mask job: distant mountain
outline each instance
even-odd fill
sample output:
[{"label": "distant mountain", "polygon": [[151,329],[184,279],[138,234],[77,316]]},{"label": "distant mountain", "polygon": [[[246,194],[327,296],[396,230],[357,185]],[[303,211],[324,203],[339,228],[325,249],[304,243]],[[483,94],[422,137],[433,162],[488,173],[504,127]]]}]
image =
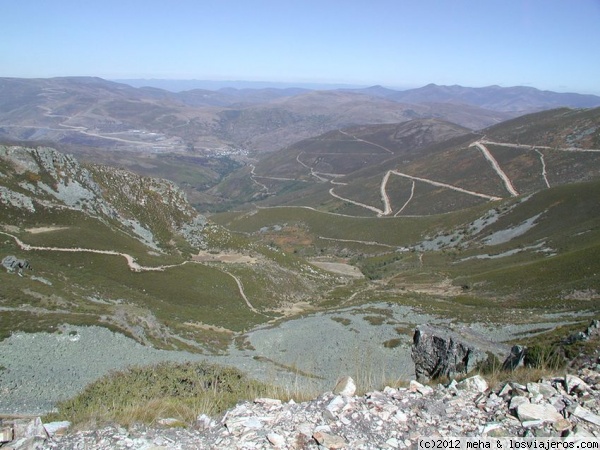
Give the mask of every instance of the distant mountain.
[{"label": "distant mountain", "polygon": [[96,78],[67,77],[47,79],[0,79],[0,138],[16,141],[44,141],[79,147],[132,151],[144,153],[185,153],[201,150],[212,154],[244,151],[258,153],[275,151],[302,139],[340,128],[369,123],[396,123],[417,118],[439,118],[473,129],[482,128],[514,116],[503,112],[487,111],[475,106],[465,105],[440,106],[433,104],[407,104],[383,97],[355,91],[341,90],[316,91],[293,88],[194,90],[176,93],[152,87],[137,88]]},{"label": "distant mountain", "polygon": [[473,88],[458,86],[442,86],[430,84],[421,88],[386,94],[386,98],[390,98],[396,101],[408,103],[443,103],[468,104],[494,111],[499,111],[515,113],[524,113],[560,107],[587,108],[600,106],[600,96],[587,95],[572,93],[560,93],[539,90],[535,88],[521,86],[504,88],[499,86],[493,86],[478,88]]},{"label": "distant mountain", "polygon": [[280,89],[297,88],[309,90],[353,89],[364,87],[356,84],[326,83],[280,82],[258,81],[234,80],[202,80],[190,79],[186,80],[168,79],[116,79],[112,81],[128,84],[133,87],[151,87],[158,88],[174,92],[179,92],[198,89],[207,90],[235,89],[242,90]]}]

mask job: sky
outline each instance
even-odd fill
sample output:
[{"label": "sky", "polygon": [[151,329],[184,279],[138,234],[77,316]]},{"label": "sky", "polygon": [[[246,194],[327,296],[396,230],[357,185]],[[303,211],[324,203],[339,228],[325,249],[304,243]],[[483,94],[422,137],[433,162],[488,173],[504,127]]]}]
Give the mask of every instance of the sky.
[{"label": "sky", "polygon": [[0,0],[0,77],[42,78],[60,76],[96,76],[108,79],[144,78],[167,79],[238,80],[317,83],[343,83],[368,86],[377,84],[393,88],[419,87],[430,83],[476,87],[499,85],[504,87],[521,85],[556,91],[600,94],[600,0],[230,0]]}]

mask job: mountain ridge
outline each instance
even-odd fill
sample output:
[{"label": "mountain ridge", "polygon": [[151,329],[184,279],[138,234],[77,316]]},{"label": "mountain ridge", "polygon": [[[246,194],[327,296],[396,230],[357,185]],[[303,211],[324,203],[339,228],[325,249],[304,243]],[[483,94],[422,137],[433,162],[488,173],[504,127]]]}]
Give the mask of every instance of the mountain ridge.
[{"label": "mountain ridge", "polygon": [[[439,118],[477,130],[526,112],[558,106],[581,107],[600,103],[600,97],[553,93],[532,88],[481,88],[447,87],[432,85],[405,91],[397,91],[381,88],[323,90],[283,89],[222,89],[218,91],[194,90],[175,93],[156,88],[138,88],[93,77],[61,77],[46,79],[0,78],[0,137],[9,140],[50,140],[72,145],[150,153],[159,152],[183,153],[198,150],[214,154],[220,152],[249,152],[257,154],[276,150],[302,139],[334,129],[369,123],[392,123],[418,118]],[[528,97],[522,100],[525,91]]]}]

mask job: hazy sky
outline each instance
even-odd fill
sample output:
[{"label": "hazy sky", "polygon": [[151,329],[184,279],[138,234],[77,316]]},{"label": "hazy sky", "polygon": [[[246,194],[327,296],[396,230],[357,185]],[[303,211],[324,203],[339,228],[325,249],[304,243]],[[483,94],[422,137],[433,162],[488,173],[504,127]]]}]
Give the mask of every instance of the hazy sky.
[{"label": "hazy sky", "polygon": [[97,76],[110,79],[122,78],[232,79],[295,82],[323,82],[412,87],[428,84],[457,84],[476,87],[497,84],[503,86],[528,85],[542,89],[600,94],[600,0],[316,0],[99,0],[0,0],[0,77],[44,77],[78,75]]}]

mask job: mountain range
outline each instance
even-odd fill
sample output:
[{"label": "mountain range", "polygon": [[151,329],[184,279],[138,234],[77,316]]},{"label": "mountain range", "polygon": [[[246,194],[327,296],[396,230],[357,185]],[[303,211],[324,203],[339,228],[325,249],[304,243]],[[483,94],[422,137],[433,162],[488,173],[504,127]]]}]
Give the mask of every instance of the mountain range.
[{"label": "mountain range", "polygon": [[196,148],[211,152],[219,149],[244,150],[254,154],[274,151],[305,138],[348,126],[379,123],[396,123],[418,118],[437,118],[476,130],[524,113],[561,106],[576,107],[600,106],[600,97],[546,92],[530,88],[470,88],[429,85],[418,89],[395,91],[380,87],[320,91],[290,88],[237,89],[227,88],[214,91],[196,89],[177,93],[150,87],[135,88],[128,85],[90,77],[68,77],[47,79],[0,79],[0,138],[17,140],[50,141],[71,145],[149,152],[179,152]]},{"label": "mountain range", "polygon": [[[0,338],[17,331],[54,331],[64,324],[104,326],[153,347],[221,355],[240,350],[260,365],[311,379],[315,361],[291,360],[292,351],[257,352],[250,338],[257,330],[275,329],[329,312],[335,325],[353,332],[352,320],[389,328],[394,335],[373,333],[372,345],[383,351],[402,351],[420,317],[435,317],[447,322],[518,329],[539,342],[597,316],[600,304],[600,110],[593,97],[546,93],[525,88],[466,88],[433,86],[402,92],[375,87],[364,90],[239,90],[171,92],[154,88],[137,88],[96,78],[63,78],[42,80],[0,79],[0,257],[28,261],[32,270],[17,274],[11,266],[0,272]],[[395,307],[411,310],[409,324],[395,320]],[[323,326],[324,345],[336,349]],[[566,101],[569,107],[546,109]]]}]

